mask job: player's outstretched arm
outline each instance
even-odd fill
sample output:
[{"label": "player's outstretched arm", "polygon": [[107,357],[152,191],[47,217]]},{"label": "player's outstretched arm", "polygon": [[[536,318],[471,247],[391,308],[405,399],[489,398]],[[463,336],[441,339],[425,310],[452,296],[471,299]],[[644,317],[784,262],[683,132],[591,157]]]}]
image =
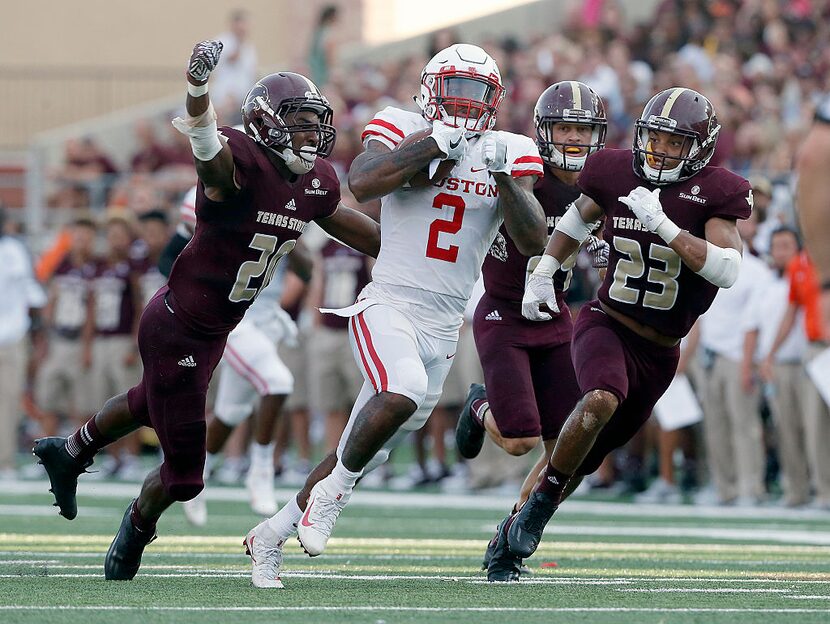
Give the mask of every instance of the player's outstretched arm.
[{"label": "player's outstretched arm", "polygon": [[634,212],[638,219],[648,230],[657,234],[676,252],[687,266],[713,284],[722,288],[730,288],[737,279],[741,260],[742,245],[735,220],[715,217],[709,219],[705,226],[705,238],[699,238],[681,229],[665,215],[659,200],[660,188],[650,191],[641,186],[630,191],[629,196],[617,198]]},{"label": "player's outstretched arm", "polygon": [[533,186],[537,176],[530,176],[519,178],[514,178],[508,173],[495,173],[493,177],[498,187],[499,197],[499,205],[502,210],[507,231],[521,253],[526,256],[538,255],[545,245],[547,237],[547,227],[543,209],[533,193]]},{"label": "player's outstretched arm", "polygon": [[314,259],[312,254],[308,247],[299,239],[287,258],[289,270],[296,274],[303,282],[307,283],[311,282],[314,264]]},{"label": "player's outstretched arm", "polygon": [[359,202],[363,203],[386,195],[400,188],[434,159],[459,159],[463,154],[467,144],[462,128],[452,128],[439,121],[433,123],[432,133],[414,142],[392,150],[378,141],[370,139],[364,151],[353,160],[348,176],[349,188]]},{"label": "player's outstretched arm", "polygon": [[487,132],[483,137],[481,143],[481,153],[483,162],[496,182],[498,188],[499,206],[502,212],[507,231],[521,253],[526,256],[536,256],[545,245],[547,229],[543,208],[533,194],[533,187],[537,176],[529,176],[517,178],[512,178],[512,165],[508,163],[506,142],[498,132]]},{"label": "player's outstretched arm", "polygon": [[380,225],[365,214],[340,204],[334,214],[328,217],[316,220],[317,224],[328,234],[340,242],[354,249],[376,259],[380,251]]},{"label": "player's outstretched arm", "polygon": [[219,41],[203,41],[194,46],[186,73],[187,80],[186,117],[178,117],[172,121],[175,128],[189,137],[194,157],[197,174],[204,185],[207,197],[215,201],[222,201],[236,193],[238,188],[234,180],[234,164],[231,150],[227,143],[221,140],[217,128],[216,114],[208,94],[208,83],[209,75],[217,65],[223,44]]}]

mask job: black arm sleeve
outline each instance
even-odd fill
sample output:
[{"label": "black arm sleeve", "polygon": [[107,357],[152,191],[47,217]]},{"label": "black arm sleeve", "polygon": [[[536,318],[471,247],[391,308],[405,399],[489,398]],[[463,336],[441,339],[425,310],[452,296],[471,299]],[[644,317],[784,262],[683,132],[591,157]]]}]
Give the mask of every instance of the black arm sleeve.
[{"label": "black arm sleeve", "polygon": [[161,255],[158,265],[159,270],[165,277],[169,277],[173,264],[178,256],[187,244],[190,239],[177,232],[171,238]]}]

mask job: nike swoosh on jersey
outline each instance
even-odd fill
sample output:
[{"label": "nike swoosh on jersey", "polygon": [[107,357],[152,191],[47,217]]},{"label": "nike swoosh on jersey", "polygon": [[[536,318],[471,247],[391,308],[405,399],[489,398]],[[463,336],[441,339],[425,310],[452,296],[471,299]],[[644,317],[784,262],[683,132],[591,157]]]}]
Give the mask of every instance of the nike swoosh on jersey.
[{"label": "nike swoosh on jersey", "polygon": [[454,353],[450,355],[446,355],[446,359],[452,359],[455,355],[455,353]]},{"label": "nike swoosh on jersey", "polygon": [[471,172],[474,173],[480,172],[486,170],[487,168],[488,167],[477,168],[471,167]]},{"label": "nike swoosh on jersey", "polygon": [[461,137],[459,137],[457,141],[454,144],[451,140],[449,143],[449,145],[450,149],[454,149],[457,148],[461,141]]}]

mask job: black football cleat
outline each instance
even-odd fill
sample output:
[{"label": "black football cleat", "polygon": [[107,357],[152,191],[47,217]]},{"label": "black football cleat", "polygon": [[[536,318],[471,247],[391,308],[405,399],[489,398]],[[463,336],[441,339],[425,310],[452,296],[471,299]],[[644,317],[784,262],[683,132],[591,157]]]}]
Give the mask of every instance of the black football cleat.
[{"label": "black football cleat", "polygon": [[519,582],[521,574],[522,559],[513,553],[508,546],[507,529],[511,516],[509,515],[499,524],[496,535],[488,547],[489,560],[487,564],[487,581],[492,582]]},{"label": "black football cleat", "polygon": [[[499,541],[499,536],[503,529],[504,523],[510,518],[509,514],[503,521],[499,523],[497,530],[493,537],[488,544],[483,560],[481,569],[485,571],[489,569],[490,564],[495,554],[497,545]],[[519,573],[522,575],[531,575],[532,573],[531,569],[526,565],[522,563],[519,568]]]},{"label": "black football cleat", "polygon": [[72,457],[65,449],[66,438],[60,437],[48,437],[35,440],[32,453],[39,458],[39,463],[43,465],[50,479],[50,491],[54,496],[56,501],[53,505],[59,507],[59,514],[70,520],[74,519],[77,514],[77,507],[76,494],[78,478],[93,462],[92,458],[83,463]]},{"label": "black football cleat", "polygon": [[106,580],[132,580],[139,569],[144,548],[150,543],[155,540],[157,536],[155,532],[141,531],[134,526],[131,519],[131,511],[135,498],[127,508],[118,531],[105,557],[104,571]]},{"label": "black football cleat", "polygon": [[475,400],[486,398],[485,385],[475,383],[470,386],[466,400],[459,415],[455,435],[457,448],[461,456],[467,459],[475,458],[480,452],[484,442],[485,430],[472,414],[471,407]]},{"label": "black football cleat", "polygon": [[557,503],[546,494],[536,491],[531,493],[527,501],[515,516],[507,531],[508,544],[511,551],[516,555],[522,558],[530,557],[538,547],[545,527],[558,507]]}]

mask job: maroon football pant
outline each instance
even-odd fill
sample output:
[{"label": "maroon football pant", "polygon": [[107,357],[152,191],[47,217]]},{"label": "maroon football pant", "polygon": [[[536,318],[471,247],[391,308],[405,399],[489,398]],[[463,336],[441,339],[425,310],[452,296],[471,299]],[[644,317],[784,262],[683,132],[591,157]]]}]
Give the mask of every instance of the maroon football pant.
[{"label": "maroon football pant", "polygon": [[535,322],[524,319],[517,304],[484,296],[477,307],[474,318],[474,335],[477,349],[483,370],[490,410],[503,438],[520,438],[541,436],[546,441],[557,437],[565,421],[581,395],[574,371],[570,351],[571,319],[566,307],[563,314],[548,322]]},{"label": "maroon football pant", "polygon": [[669,386],[675,374],[679,358],[679,346],[663,347],[641,337],[607,315],[601,309],[597,300],[585,304],[581,309],[575,322],[572,346],[572,358],[582,395],[598,388],[613,393],[621,403],[599,435],[592,449],[576,473],[586,475],[595,471],[609,452],[627,443],[650,417],[653,407]]},{"label": "maroon football pant", "polygon": [[173,500],[183,501],[192,499],[204,488],[203,473],[205,459],[206,429],[205,414],[207,390],[213,371],[221,359],[227,335],[211,336],[195,331],[183,322],[181,311],[176,308],[172,295],[166,287],[158,292],[146,307],[140,320],[138,342],[144,369],[141,382],[128,391],[128,403],[131,414],[141,423],[154,429],[159,439],[164,457],[160,475],[166,492]]}]

